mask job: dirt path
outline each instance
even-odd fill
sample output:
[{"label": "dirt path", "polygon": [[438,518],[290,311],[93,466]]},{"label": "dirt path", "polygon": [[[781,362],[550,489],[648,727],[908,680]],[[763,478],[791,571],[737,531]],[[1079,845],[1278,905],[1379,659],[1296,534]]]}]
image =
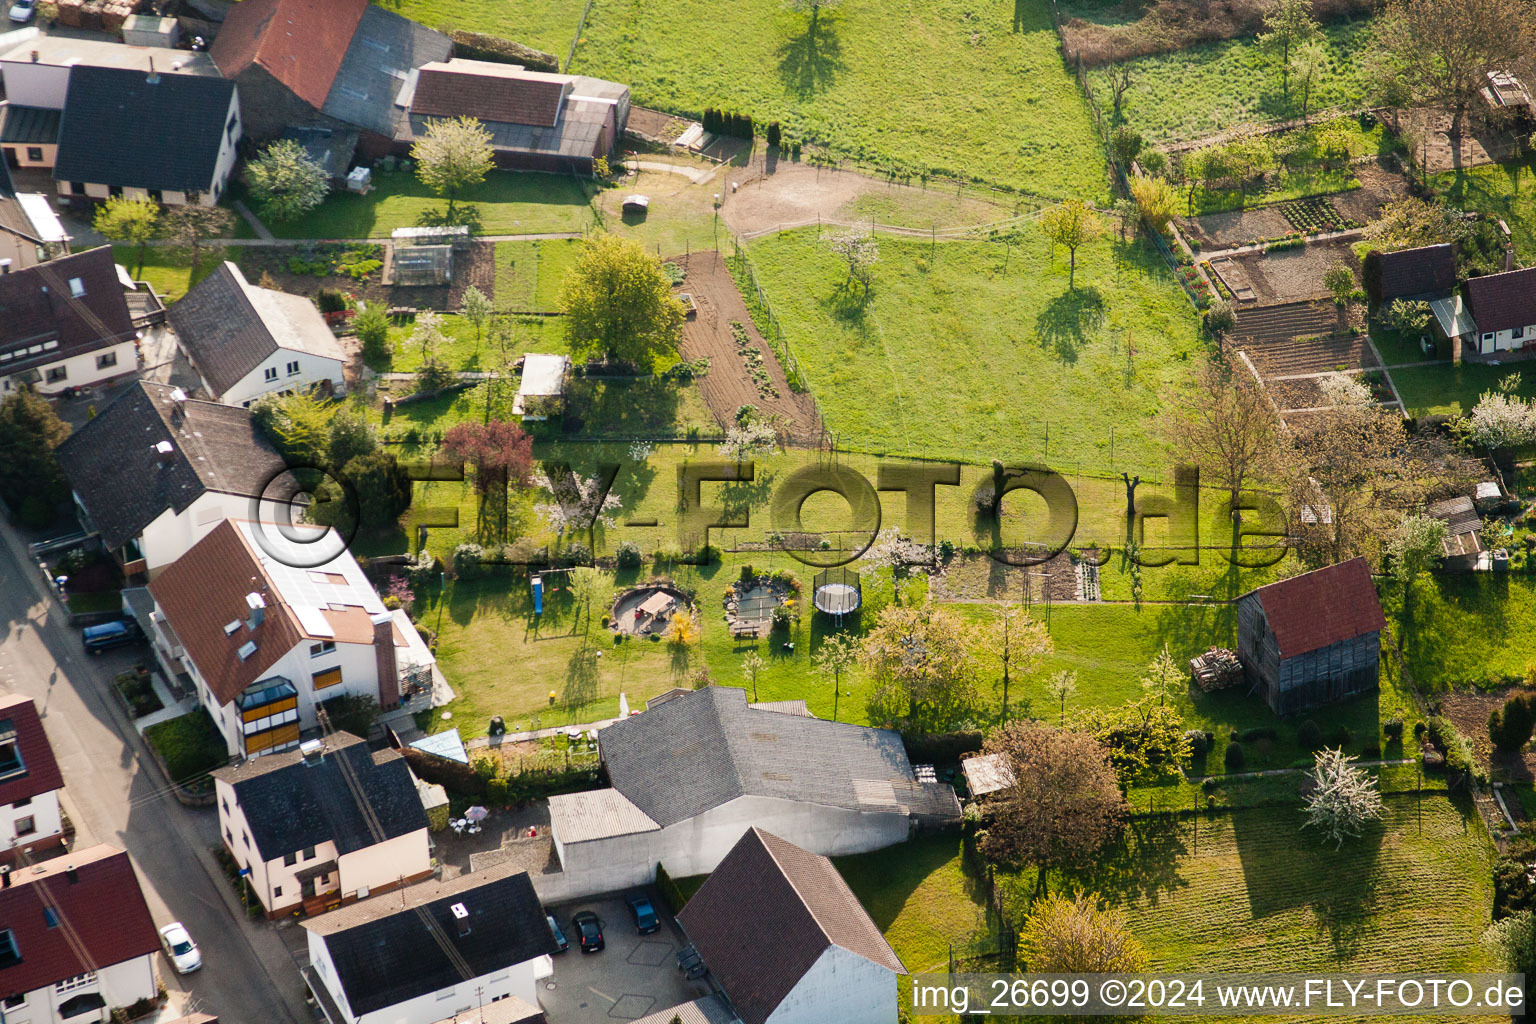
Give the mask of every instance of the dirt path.
[{"label": "dirt path", "polygon": [[992,224],[1029,212],[1033,207],[1017,208],[1011,203],[996,203],[954,193],[887,182],[854,171],[812,166],[758,153],[747,166],[727,168],[717,179],[724,204],[720,213],[732,230],[748,235],[815,222],[851,224],[871,221],[914,230]]},{"label": "dirt path", "polygon": [[[682,352],[685,359],[709,358],[710,370],[699,382],[704,400],[723,428],[731,426],[741,405],[753,404],[761,411],[781,416],[788,430],[797,438],[815,438],[822,428],[810,395],[796,393],[790,390],[784,370],[752,321],[722,257],[714,251],[696,252],[687,257],[673,257],[673,261],[686,269],[686,279],[678,290],[691,294],[698,307],[697,317],[684,324]],[[732,322],[741,323],[751,344],[762,354],[762,366],[772,390],[767,395],[749,372],[746,359],[738,352]]]}]

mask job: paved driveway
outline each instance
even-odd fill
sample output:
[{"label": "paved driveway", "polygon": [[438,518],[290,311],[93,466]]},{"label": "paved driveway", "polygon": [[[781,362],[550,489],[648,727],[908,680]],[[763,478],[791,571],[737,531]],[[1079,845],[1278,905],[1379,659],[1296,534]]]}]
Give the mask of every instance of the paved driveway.
[{"label": "paved driveway", "polygon": [[[688,981],[676,967],[676,954],[686,940],[654,890],[650,894],[664,924],[659,932],[646,936],[638,935],[621,892],[549,907],[571,944],[571,950],[554,957],[554,976],[546,981],[538,996],[550,1020],[566,1024],[604,1024],[635,1019],[694,999],[710,991],[703,981]],[[606,948],[598,953],[582,954],[570,918],[580,910],[593,910],[602,921]]]}]

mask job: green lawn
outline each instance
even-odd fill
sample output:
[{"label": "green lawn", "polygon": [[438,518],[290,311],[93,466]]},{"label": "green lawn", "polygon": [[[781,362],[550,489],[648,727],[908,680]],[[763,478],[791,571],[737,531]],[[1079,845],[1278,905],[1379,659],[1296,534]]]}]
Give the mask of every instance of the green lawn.
[{"label": "green lawn", "polygon": [[1435,179],[1434,186],[1454,206],[1504,220],[1510,227],[1521,265],[1529,265],[1536,257],[1536,156],[1521,160],[1444,173]]},{"label": "green lawn", "polygon": [[1443,575],[1417,585],[1405,612],[1401,593],[1389,592],[1384,603],[1389,622],[1399,637],[1409,671],[1421,688],[1432,692],[1456,686],[1495,686],[1524,677],[1536,664],[1536,579],[1521,573],[1483,573],[1472,575]]},{"label": "green lawn", "polygon": [[1068,256],[1030,230],[1008,251],[998,242],[952,242],[939,245],[881,236],[870,298],[846,284],[847,271],[810,228],[762,238],[751,246],[750,257],[830,429],[845,447],[929,457],[1036,459],[1063,470],[1166,472],[1162,445],[1153,422],[1166,389],[1183,387],[1204,351],[1193,311],[1154,250],[1139,243],[1126,247],[1111,237],[1078,252],[1075,290],[1068,290]]},{"label": "green lawn", "polygon": [[553,311],[559,309],[559,294],[564,275],[573,266],[581,243],[575,240],[535,240],[496,243],[495,254],[496,267],[495,300],[498,309],[521,311]]},{"label": "green lawn", "polygon": [[167,247],[152,247],[147,250],[141,274],[138,262],[138,248],[132,245],[113,245],[114,259],[128,269],[139,280],[147,281],[162,298],[169,301],[179,298],[194,284],[211,272],[225,258],[237,258],[239,249],[205,251],[195,276],[189,258]]},{"label": "green lawn", "polygon": [[[501,368],[503,358],[501,350],[482,327],[478,338],[474,325],[460,315],[446,315],[443,319],[443,333],[448,342],[438,347],[434,355],[454,369],[490,371]],[[565,353],[570,349],[559,320],[537,317],[517,317],[510,320],[512,335],[506,347],[506,357],[512,361],[527,352]],[[399,372],[413,372],[421,367],[423,359],[422,346],[410,342],[414,329],[414,319],[404,318],[392,325],[389,336],[392,352],[388,365],[374,368]]]},{"label": "green lawn", "polygon": [[754,0],[726,5],[700,0],[651,0],[638,9],[631,0],[595,0],[571,70],[631,84],[635,103],[695,114],[711,106],[749,114],[760,124],[781,121],[787,137],[825,146],[839,155],[910,174],[952,174],[1019,187],[1050,196],[1107,194],[1104,162],[1083,98],[1062,62],[1046,3],[1035,1],[978,7],[963,0],[939,0],[919,5],[893,0],[870,0],[811,17],[784,9],[776,0]]},{"label": "green lawn", "polygon": [[[458,199],[459,223],[471,223],[479,234],[507,234],[581,231],[591,223],[587,183],[565,176],[493,170],[484,183],[466,191]],[[318,208],[298,221],[267,225],[277,237],[301,239],[384,238],[395,228],[434,223],[446,212],[446,201],[421,184],[413,171],[375,172],[373,190],[366,195],[334,190]]]},{"label": "green lawn", "polygon": [[[1482,394],[1495,388],[1498,383],[1511,373],[1520,370],[1518,365],[1491,366],[1486,364],[1464,363],[1458,366],[1450,364],[1394,369],[1391,375],[1411,416],[1433,414],[1466,415],[1475,407]],[[1524,373],[1517,393],[1527,398],[1536,397],[1536,374]]]},{"label": "green lawn", "polygon": [[[1177,52],[1132,60],[1132,82],[1125,96],[1122,110],[1127,122],[1152,142],[1198,139],[1239,124],[1259,123],[1301,116],[1301,95],[1293,85],[1289,99],[1283,93],[1278,59],[1262,51],[1251,37],[1199,45]],[[1325,27],[1330,59],[1313,92],[1310,109],[1356,109],[1371,103],[1370,53],[1375,47],[1375,32],[1368,20]],[[1111,96],[1106,69],[1088,73],[1101,105],[1107,112]]]},{"label": "green lawn", "polygon": [[446,30],[459,29],[497,35],[551,53],[563,62],[571,45],[585,0],[532,0],[510,4],[504,0],[385,0],[380,5],[429,27]]}]

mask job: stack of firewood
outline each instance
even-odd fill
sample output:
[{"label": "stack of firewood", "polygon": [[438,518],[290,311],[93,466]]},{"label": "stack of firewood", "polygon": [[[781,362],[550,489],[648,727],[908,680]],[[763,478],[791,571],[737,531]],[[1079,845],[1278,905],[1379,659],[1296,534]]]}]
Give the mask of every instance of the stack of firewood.
[{"label": "stack of firewood", "polygon": [[1195,682],[1204,693],[1236,686],[1244,677],[1242,666],[1235,652],[1228,649],[1212,647],[1206,653],[1191,660],[1190,667]]},{"label": "stack of firewood", "polygon": [[53,4],[39,4],[39,14],[43,17],[55,17],[59,23],[69,27],[116,32],[120,30],[124,22],[129,16],[139,12],[143,0],[55,0]]}]

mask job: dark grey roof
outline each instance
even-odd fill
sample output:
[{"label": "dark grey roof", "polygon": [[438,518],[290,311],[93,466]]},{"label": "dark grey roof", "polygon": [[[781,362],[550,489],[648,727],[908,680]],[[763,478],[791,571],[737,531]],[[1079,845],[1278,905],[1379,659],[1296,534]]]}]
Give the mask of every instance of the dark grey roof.
[{"label": "dark grey roof", "polygon": [[601,735],[601,750],[613,787],[658,824],[667,827],[744,795],[758,795],[851,809],[945,815],[959,810],[950,786],[917,783],[897,732],[749,708],[743,688],[708,687],[673,699],[609,726]]},{"label": "dark grey roof", "polygon": [[214,778],[231,785],[248,824],[251,837],[264,862],[328,841],[334,842],[341,856],[382,842],[373,835],[357,799],[352,794],[340,763],[344,758],[387,840],[427,828],[428,822],[408,766],[398,751],[371,752],[364,741],[347,733],[337,733],[325,740],[321,759],[307,764],[299,751],[267,755],[214,771]]},{"label": "dark grey roof", "polygon": [[395,106],[395,99],[410,73],[424,64],[449,59],[453,44],[449,37],[375,5],[370,5],[364,12],[325,100],[322,111],[330,117],[387,136],[394,135],[399,114]]},{"label": "dark grey roof", "polygon": [[58,140],[61,112],[56,109],[24,106],[9,103],[4,106],[3,123],[0,127],[0,142],[20,144],[54,144]]},{"label": "dark grey roof", "polygon": [[[56,458],[107,547],[115,551],[168,509],[181,513],[206,491],[257,497],[287,468],[282,457],[258,431],[248,410],[200,400],[187,400],[178,415],[174,410],[173,387],[141,380],[72,434],[56,451]],[[174,446],[168,464],[162,465],[155,447],[164,440]]]},{"label": "dark grey roof", "polygon": [[168,317],[186,353],[215,396],[221,396],[280,348],[345,361],[345,354],[313,302],[304,297],[250,285],[234,262],[225,261],[169,308]]},{"label": "dark grey roof", "polygon": [[290,127],[281,137],[299,143],[309,158],[324,169],[331,178],[344,178],[349,171],[359,136],[358,131],[309,126]]},{"label": "dark grey roof", "polygon": [[[456,985],[464,979],[438,942],[447,941],[476,976],[490,974],[557,951],[544,912],[527,872],[502,864],[444,882],[428,882],[359,902],[302,923],[304,927],[323,938],[353,1014],[360,1016]],[[452,909],[460,904],[467,915],[462,929]]]},{"label": "dark grey roof", "polygon": [[159,73],[151,77],[140,71],[79,65],[71,70],[59,135],[55,180],[174,191],[206,191],[211,187],[235,87],[233,81],[182,73]]},{"label": "dark grey roof", "polygon": [[1456,279],[1456,266],[1454,250],[1451,245],[1445,243],[1380,254],[1380,276],[1381,302],[1399,298],[1438,297],[1447,295],[1454,290]]}]

